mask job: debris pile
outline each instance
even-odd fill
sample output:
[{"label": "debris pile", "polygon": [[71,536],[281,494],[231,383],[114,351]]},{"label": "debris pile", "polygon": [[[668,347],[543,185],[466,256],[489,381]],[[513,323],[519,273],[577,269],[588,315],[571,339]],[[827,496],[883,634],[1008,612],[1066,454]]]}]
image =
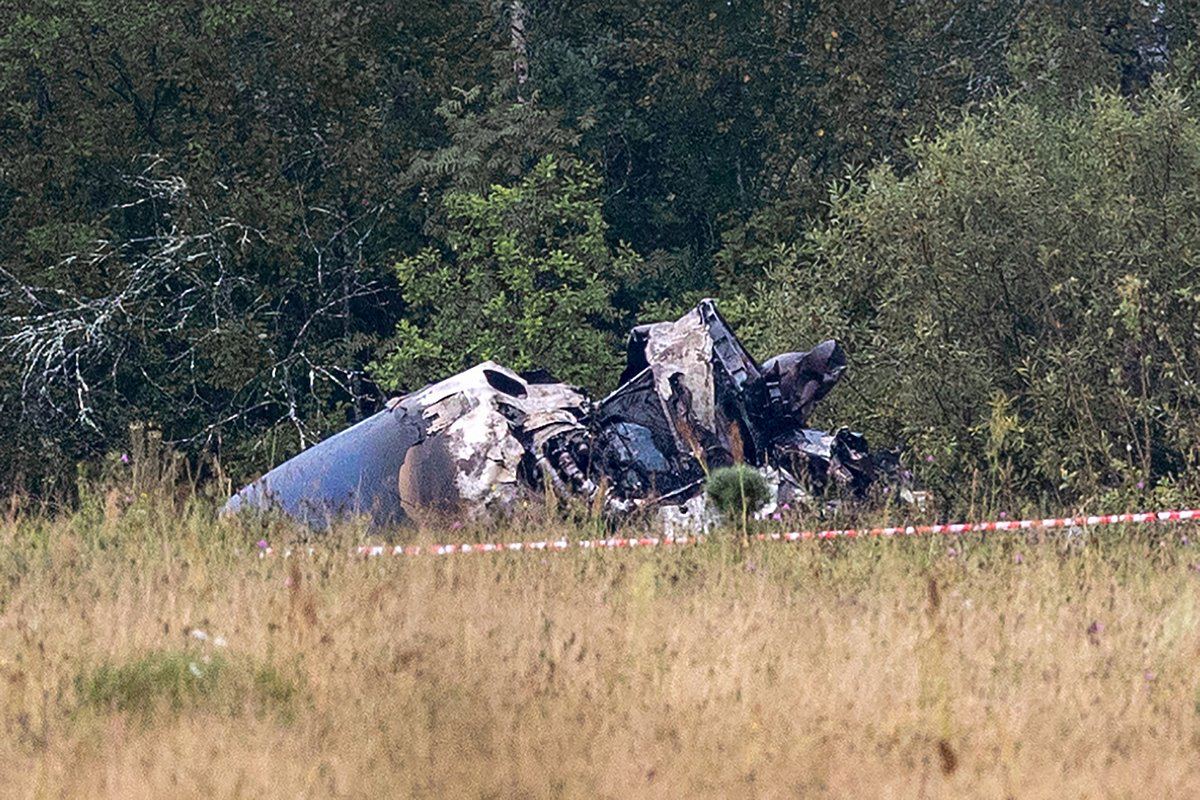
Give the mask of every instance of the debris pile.
[{"label": "debris pile", "polygon": [[846,369],[846,356],[836,341],[824,341],[808,352],[780,354],[760,364],[753,359],[708,299],[676,321],[639,326],[629,335],[625,367],[618,389],[598,402],[541,371],[518,374],[490,361],[390,402],[384,410],[290,459],[231,497],[224,510],[277,509],[318,528],[343,515],[368,515],[376,528],[447,516],[474,517],[503,513],[542,491],[583,498],[615,519],[646,512],[659,514],[671,530],[699,526],[706,517],[704,479],[709,470],[737,463],[753,464],[768,478],[778,505],[834,496],[863,499],[877,479],[877,465],[862,436],[845,428],[829,433],[805,427],[814,407],[834,387]]}]

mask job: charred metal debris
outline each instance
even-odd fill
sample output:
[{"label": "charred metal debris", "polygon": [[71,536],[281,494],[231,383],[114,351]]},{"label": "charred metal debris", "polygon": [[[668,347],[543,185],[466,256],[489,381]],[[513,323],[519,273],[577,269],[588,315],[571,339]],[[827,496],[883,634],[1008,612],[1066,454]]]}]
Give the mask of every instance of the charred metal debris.
[{"label": "charred metal debris", "polygon": [[808,352],[780,354],[760,364],[752,358],[708,299],[676,321],[637,326],[630,334],[620,387],[599,402],[542,372],[516,373],[489,361],[390,402],[384,410],[286,461],[234,495],[225,506],[227,513],[245,508],[276,509],[318,528],[341,516],[368,515],[375,528],[446,517],[471,518],[501,514],[543,492],[583,499],[615,520],[639,513],[659,514],[669,530],[702,528],[708,518],[703,485],[708,470],[741,462],[756,466],[767,478],[779,505],[863,499],[880,480],[904,495],[894,454],[873,457],[863,436],[844,427],[831,433],[805,427],[814,407],[835,386],[846,370],[846,356],[835,340],[824,341]]}]

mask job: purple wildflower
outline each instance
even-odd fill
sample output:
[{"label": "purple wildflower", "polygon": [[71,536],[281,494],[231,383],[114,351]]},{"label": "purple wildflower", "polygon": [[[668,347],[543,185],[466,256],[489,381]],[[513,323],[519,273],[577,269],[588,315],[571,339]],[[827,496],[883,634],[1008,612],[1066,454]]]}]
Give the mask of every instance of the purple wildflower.
[{"label": "purple wildflower", "polygon": [[256,543],[259,550],[266,550],[269,546],[269,542],[265,539],[261,539]]},{"label": "purple wildflower", "polygon": [[999,518],[1002,519],[1006,519],[1008,515],[1006,511],[1000,511],[999,514]]},{"label": "purple wildflower", "polygon": [[132,461],[128,453],[122,453],[120,457],[120,462],[125,465],[127,465]]},{"label": "purple wildflower", "polygon": [[1136,483],[1136,488],[1139,490],[1143,490],[1145,487],[1145,482],[1140,480]]},{"label": "purple wildflower", "polygon": [[930,454],[925,457],[926,462],[928,463],[932,463],[936,460],[935,459],[934,455]]},{"label": "purple wildflower", "polygon": [[1023,563],[1023,558],[1022,553],[1018,552],[1014,554],[1013,563],[1019,565]]},{"label": "purple wildflower", "polygon": [[781,521],[782,519],[782,515],[780,512],[776,512],[772,514],[771,519],[777,521]]}]

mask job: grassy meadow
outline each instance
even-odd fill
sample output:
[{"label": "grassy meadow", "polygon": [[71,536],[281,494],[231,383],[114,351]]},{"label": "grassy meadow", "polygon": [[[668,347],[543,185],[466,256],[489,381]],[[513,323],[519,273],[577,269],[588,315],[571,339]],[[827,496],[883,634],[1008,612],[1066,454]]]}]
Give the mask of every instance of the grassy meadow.
[{"label": "grassy meadow", "polygon": [[[1200,797],[1200,552],[1191,527],[1097,530],[1076,538],[982,537],[737,546],[729,537],[678,550],[360,560],[344,555],[360,531],[334,531],[331,546],[305,558],[259,559],[254,553],[261,527],[213,520],[211,504],[91,502],[70,515],[11,511],[0,525],[0,781],[5,798],[748,797]],[[453,537],[563,535],[563,528],[524,521],[505,531],[453,531]],[[280,526],[266,533],[274,544],[299,534]]]}]

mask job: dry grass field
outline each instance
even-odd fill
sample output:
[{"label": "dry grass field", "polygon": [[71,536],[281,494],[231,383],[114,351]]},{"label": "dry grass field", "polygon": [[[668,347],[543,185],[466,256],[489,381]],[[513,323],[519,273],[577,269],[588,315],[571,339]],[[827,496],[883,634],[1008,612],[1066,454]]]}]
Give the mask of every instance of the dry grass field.
[{"label": "dry grass field", "polygon": [[749,797],[1114,798],[1200,797],[1200,549],[1186,541],[1189,528],[1096,531],[1082,540],[964,539],[752,545],[711,542],[687,550],[358,560],[343,555],[353,531],[342,532],[340,545],[308,558],[263,560],[252,555],[260,531],[215,522],[204,504],[180,511],[147,502],[122,510],[96,503],[73,516],[17,515],[0,525],[0,794],[6,798]]}]

